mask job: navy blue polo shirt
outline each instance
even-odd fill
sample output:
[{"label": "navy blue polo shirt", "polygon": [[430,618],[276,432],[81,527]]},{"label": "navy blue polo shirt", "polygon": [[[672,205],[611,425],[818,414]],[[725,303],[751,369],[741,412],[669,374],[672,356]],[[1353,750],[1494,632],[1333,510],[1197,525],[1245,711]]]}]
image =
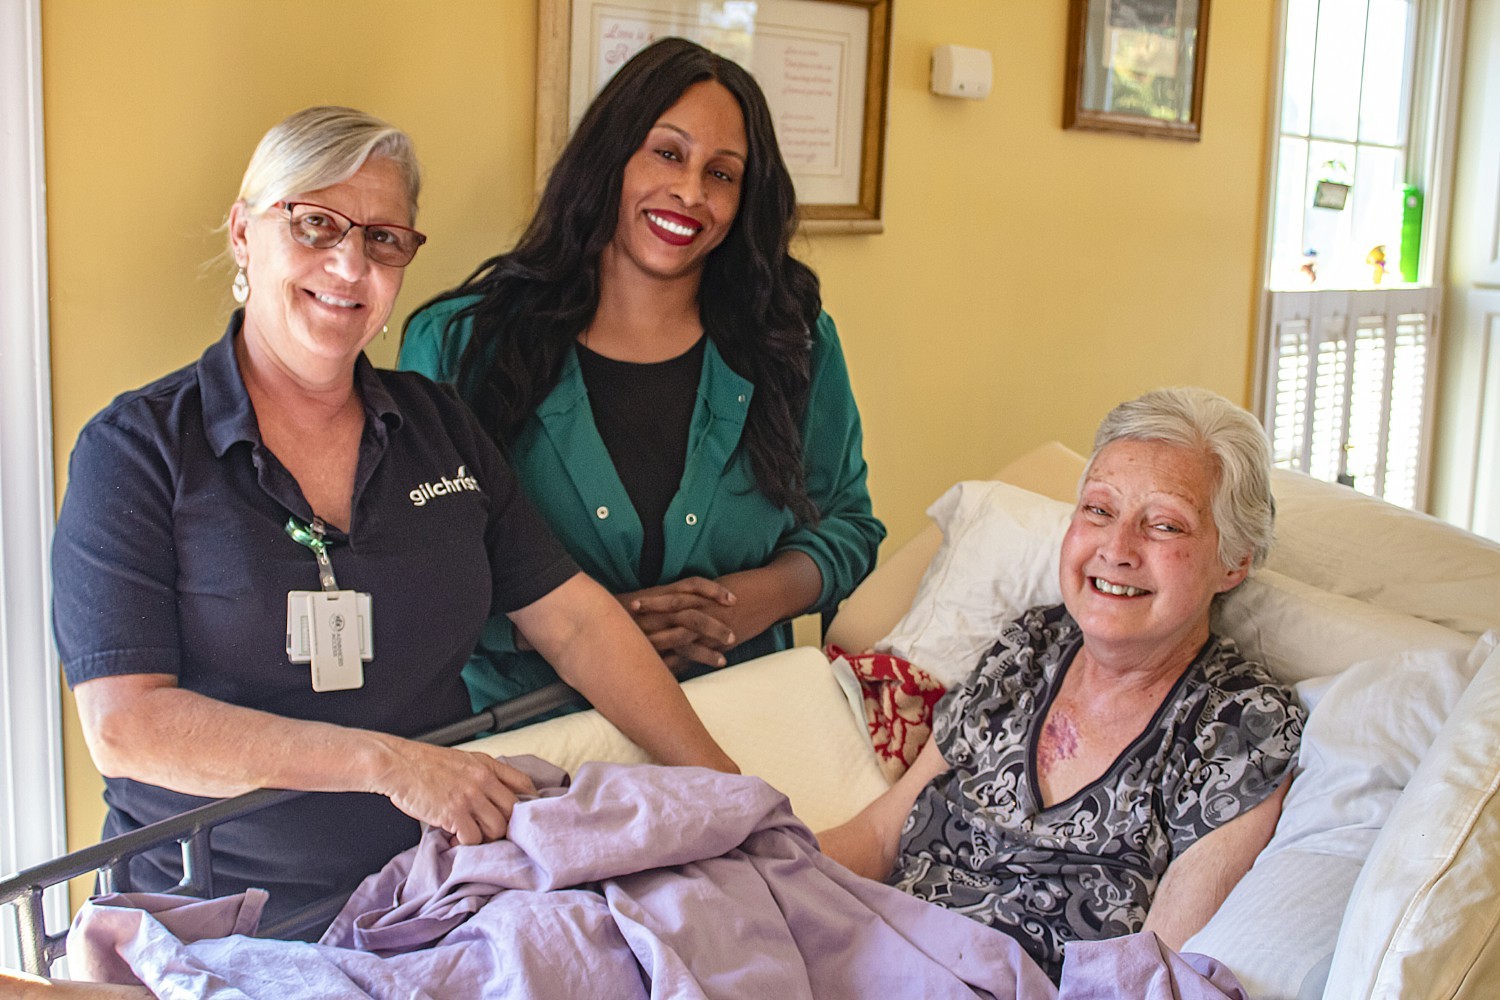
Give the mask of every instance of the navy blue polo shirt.
[{"label": "navy blue polo shirt", "polygon": [[[340,587],[372,594],[374,654],[358,690],[315,693],[308,664],[290,664],[285,648],[287,592],[320,589],[315,556],[283,532],[289,514],[307,522],[314,516],[292,476],[262,442],[233,348],[243,318],[237,312],[226,333],[198,362],[114,401],[83,429],[73,452],[53,550],[54,626],[69,685],[120,674],[171,673],[182,688],[234,704],[282,715],[410,736],[468,716],[469,702],[460,674],[488,616],[525,607],[570,578],[577,569],[526,498],[502,456],[452,390],[413,373],[377,370],[361,355],[354,377],[366,411],[348,533],[329,529],[330,558]],[[271,916],[334,891],[352,891],[360,879],[418,840],[419,826],[379,795],[311,794],[216,829],[212,837],[216,894],[257,886],[271,890]],[[127,831],[209,801],[125,778],[106,779],[107,836]],[[131,869],[136,889],[159,891],[181,878],[176,845],[140,858]]]}]

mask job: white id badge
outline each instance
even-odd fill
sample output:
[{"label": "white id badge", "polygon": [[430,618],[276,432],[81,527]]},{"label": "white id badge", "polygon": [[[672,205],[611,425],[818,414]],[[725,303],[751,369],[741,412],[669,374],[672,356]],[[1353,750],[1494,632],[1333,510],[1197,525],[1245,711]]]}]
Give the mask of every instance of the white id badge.
[{"label": "white id badge", "polygon": [[[310,599],[323,592],[317,591],[289,591],[288,598],[286,642],[286,653],[291,664],[306,664],[311,662],[312,640],[311,606]],[[360,631],[359,636],[361,661],[370,662],[373,658],[372,600],[370,593],[356,592]]]},{"label": "white id badge", "polygon": [[311,591],[294,591],[288,593],[287,654],[292,663],[307,662],[311,664],[312,688],[318,692],[357,689],[364,683],[362,662],[373,658],[370,595],[342,590],[333,592]]}]

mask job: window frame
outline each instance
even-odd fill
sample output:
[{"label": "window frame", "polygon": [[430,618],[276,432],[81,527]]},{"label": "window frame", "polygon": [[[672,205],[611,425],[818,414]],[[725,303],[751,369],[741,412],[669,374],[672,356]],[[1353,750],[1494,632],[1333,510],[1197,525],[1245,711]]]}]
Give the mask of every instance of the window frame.
[{"label": "window frame", "polygon": [[[50,628],[50,544],[55,518],[53,478],[41,85],[41,0],[0,0],[0,133],[20,140],[0,145],[0,203],[17,208],[0,216],[0,349],[6,361],[0,368],[0,599],[0,791],[0,871],[22,870],[66,851],[60,680]],[[20,968],[13,908],[0,912],[0,965]],[[66,886],[57,886],[43,897],[49,924],[65,925],[69,914]]]}]

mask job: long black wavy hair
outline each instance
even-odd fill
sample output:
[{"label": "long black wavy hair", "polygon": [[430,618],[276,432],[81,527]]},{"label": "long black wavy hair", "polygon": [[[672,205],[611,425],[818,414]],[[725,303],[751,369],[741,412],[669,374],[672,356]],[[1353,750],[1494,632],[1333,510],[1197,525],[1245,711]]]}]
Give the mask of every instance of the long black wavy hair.
[{"label": "long black wavy hair", "polygon": [[686,39],[666,37],[645,48],[623,66],[592,103],[552,171],[533,218],[513,250],[485,261],[462,285],[432,301],[477,294],[482,298],[453,315],[449,335],[467,317],[474,331],[461,359],[458,387],[492,437],[508,453],[527,418],[555,386],[568,351],[591,322],[600,301],[600,255],[615,233],[625,168],[659,118],[696,82],[716,80],[736,98],[744,118],[748,152],[738,212],[725,239],[706,259],[698,299],[702,327],[729,366],[755,385],[743,438],[757,486],[774,504],[790,509],[801,523],[815,523],[820,515],[807,493],[801,425],[809,395],[811,332],[821,310],[820,287],[815,272],[788,254],[796,223],[795,195],[763,93],[746,69]]}]

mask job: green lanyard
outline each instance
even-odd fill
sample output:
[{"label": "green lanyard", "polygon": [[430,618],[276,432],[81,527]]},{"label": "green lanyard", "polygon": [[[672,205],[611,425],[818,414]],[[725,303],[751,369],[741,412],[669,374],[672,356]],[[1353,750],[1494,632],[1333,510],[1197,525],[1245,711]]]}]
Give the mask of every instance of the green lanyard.
[{"label": "green lanyard", "polygon": [[338,591],[333,569],[327,551],[327,544],[324,538],[325,525],[321,518],[315,517],[310,525],[303,524],[294,517],[289,517],[284,529],[287,535],[300,544],[312,550],[316,558],[321,586],[324,592],[332,593]]}]

